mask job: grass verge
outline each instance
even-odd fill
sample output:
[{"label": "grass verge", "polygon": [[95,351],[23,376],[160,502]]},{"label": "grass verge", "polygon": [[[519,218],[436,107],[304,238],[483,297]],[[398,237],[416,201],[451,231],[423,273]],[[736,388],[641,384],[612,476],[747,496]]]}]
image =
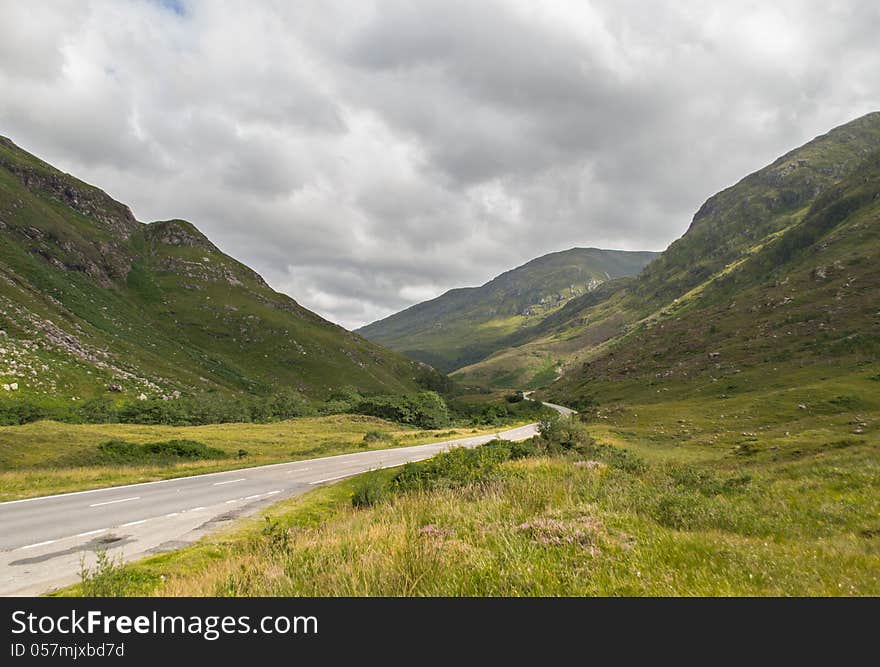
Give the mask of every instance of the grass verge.
[{"label": "grass verge", "polygon": [[[69,424],[47,421],[18,426],[0,427],[0,502],[44,495],[141,482],[354,452],[414,445],[494,432],[520,425],[429,430],[410,429],[373,417],[354,415],[336,415],[324,417],[304,418],[268,424],[247,423],[184,427],[108,424]],[[154,445],[171,441],[195,441],[211,453],[209,458],[189,459],[179,456],[136,456],[125,461],[101,451],[101,445],[116,439],[134,445]]]}]

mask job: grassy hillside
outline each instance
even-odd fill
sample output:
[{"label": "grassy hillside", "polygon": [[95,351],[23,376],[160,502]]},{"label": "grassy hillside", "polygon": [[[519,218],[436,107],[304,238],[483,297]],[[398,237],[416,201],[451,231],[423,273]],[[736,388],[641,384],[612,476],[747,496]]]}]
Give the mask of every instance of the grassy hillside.
[{"label": "grassy hillside", "polygon": [[[720,336],[702,338],[704,332],[720,317],[727,306],[740,310],[740,324],[726,333],[736,339],[755,335],[750,323],[756,300],[775,298],[785,287],[758,289],[758,283],[767,277],[771,262],[780,265],[797,258],[776,254],[778,250],[798,244],[804,258],[813,255],[817,261],[807,269],[817,268],[824,277],[801,284],[802,293],[779,296],[779,302],[788,296],[816,314],[827,308],[835,309],[838,302],[837,278],[852,271],[866,276],[858,279],[873,284],[870,258],[877,244],[869,232],[870,222],[863,221],[864,227],[842,228],[846,242],[867,264],[850,267],[851,256],[836,246],[826,252],[821,239],[803,236],[804,231],[816,228],[814,205],[821,206],[823,195],[852,179],[869,178],[871,155],[880,148],[880,113],[872,113],[838,128],[789,153],[706,201],[695,216],[689,230],[638,276],[609,283],[602,292],[577,297],[538,326],[522,331],[509,347],[480,362],[456,371],[455,378],[465,383],[514,387],[549,379],[540,374],[549,360],[576,375],[582,364],[604,355],[610,347],[645,356],[632,333],[656,326],[661,367],[667,359],[666,334],[680,320],[680,336],[710,348],[723,343]],[[867,333],[872,325],[866,317],[871,307],[862,302],[865,312],[854,315],[850,332]],[[773,343],[778,349],[794,346],[794,339],[784,338]],[[715,310],[701,311],[697,304],[707,305],[714,299]],[[737,298],[736,291],[759,289]],[[807,335],[808,329],[801,329],[796,335]],[[795,311],[787,305],[782,312]],[[845,268],[834,268],[837,261]]]},{"label": "grassy hillside", "polygon": [[[880,314],[877,297],[880,284],[880,151],[874,152],[840,182],[824,191],[785,231],[769,239],[728,270],[613,341],[578,368],[573,368],[549,390],[555,398],[583,405],[623,401],[713,396],[720,412],[731,396],[774,388],[799,395],[804,409],[835,410],[834,403],[819,408],[801,389],[833,377],[880,378]],[[870,385],[856,393],[837,396],[838,407],[876,411]]]},{"label": "grassy hillside", "polygon": [[566,251],[548,254],[502,274],[480,287],[453,289],[438,298],[416,305],[357,331],[370,339],[445,371],[450,371],[475,362],[510,344],[510,339],[521,331],[537,324],[575,298],[593,293],[608,280],[636,274],[658,254],[649,252],[632,252],[586,248],[574,248]]},{"label": "grassy hillside", "polygon": [[427,369],[326,321],[270,287],[253,271],[220,251],[188,221],[172,220],[143,224],[135,220],[128,208],[103,192],[55,169],[0,137],[0,387],[0,401],[66,402],[104,395],[113,399],[156,398],[205,392],[267,394],[286,386],[318,399],[344,385],[366,392],[412,391]]}]

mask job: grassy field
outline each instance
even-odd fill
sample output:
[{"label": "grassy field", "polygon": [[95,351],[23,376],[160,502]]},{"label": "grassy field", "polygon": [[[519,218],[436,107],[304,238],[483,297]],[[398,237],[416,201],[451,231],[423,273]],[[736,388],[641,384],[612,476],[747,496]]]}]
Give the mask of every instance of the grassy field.
[{"label": "grassy field", "polygon": [[[431,431],[408,429],[374,417],[350,415],[304,418],[267,424],[247,423],[184,427],[108,424],[67,424],[45,421],[19,426],[0,427],[0,502],[10,500],[112,485],[141,482],[328,455],[412,445],[498,431],[499,427],[471,428],[455,428]],[[185,461],[173,464],[121,465],[106,464],[100,460],[99,444],[115,439],[133,443],[151,443],[172,440],[192,440],[223,451],[228,457],[214,460]],[[238,458],[239,450],[246,450],[247,456]],[[373,438],[365,440],[367,432],[373,432]]]},{"label": "grassy field", "polygon": [[[215,535],[183,551],[153,557],[86,580],[91,594],[220,595],[880,595],[880,464],[876,406],[833,403],[846,384],[831,385],[740,395],[726,400],[723,414],[712,403],[675,399],[603,407],[589,411],[586,427],[600,446],[579,454],[573,452],[507,462],[489,479],[434,490],[394,493],[369,508],[352,507],[351,497],[365,482],[361,476],[276,505],[229,532]],[[385,481],[395,472],[370,473]],[[761,415],[780,414],[773,424]]]}]

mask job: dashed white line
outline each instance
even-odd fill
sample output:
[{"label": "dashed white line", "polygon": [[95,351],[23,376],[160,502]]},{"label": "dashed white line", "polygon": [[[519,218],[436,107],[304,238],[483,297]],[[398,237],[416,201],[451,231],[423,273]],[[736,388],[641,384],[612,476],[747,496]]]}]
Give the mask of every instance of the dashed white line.
[{"label": "dashed white line", "polygon": [[259,498],[260,496],[260,494],[255,494],[257,495],[252,495],[244,498],[246,499],[244,500],[249,500]]},{"label": "dashed white line", "polygon": [[74,537],[83,537],[91,535],[95,535],[106,531],[106,528],[100,528],[102,529],[97,529],[80,533],[75,535]]},{"label": "dashed white line", "polygon": [[166,514],[165,517],[168,518],[177,516],[181,513],[179,512],[171,512],[173,513]]},{"label": "dashed white line", "polygon": [[238,499],[234,499],[226,501],[225,500],[225,504],[230,504],[241,501],[243,499],[241,498],[236,498]]},{"label": "dashed white line", "polygon": [[187,510],[192,512],[204,510],[207,508],[200,506],[198,507],[192,508],[191,510]]},{"label": "dashed white line", "polygon": [[309,485],[315,485],[330,481],[336,480],[355,475],[356,473],[345,473],[347,474],[340,475],[333,477],[323,479],[310,482]]},{"label": "dashed white line", "polygon": [[121,527],[128,527],[142,524],[147,522],[148,520],[149,519],[144,519],[121,524],[120,528]]},{"label": "dashed white line", "polygon": [[95,507],[132,501],[140,499],[140,497],[131,497],[127,498],[96,503],[89,505],[89,507]]},{"label": "dashed white line", "polygon": [[29,549],[52,544],[58,540],[49,540],[28,545],[21,547],[21,549]]},{"label": "dashed white line", "polygon": [[244,481],[247,479],[245,478],[239,478],[239,479],[217,482],[213,484],[214,486],[235,483],[239,482]]},{"label": "dashed white line", "polygon": [[299,472],[303,472],[311,470],[311,468],[307,467],[303,467],[305,468],[300,468],[288,471],[287,474],[290,474]]},{"label": "dashed white line", "polygon": [[269,492],[268,492],[264,495],[269,496],[274,495],[280,493],[280,490],[274,490]]}]

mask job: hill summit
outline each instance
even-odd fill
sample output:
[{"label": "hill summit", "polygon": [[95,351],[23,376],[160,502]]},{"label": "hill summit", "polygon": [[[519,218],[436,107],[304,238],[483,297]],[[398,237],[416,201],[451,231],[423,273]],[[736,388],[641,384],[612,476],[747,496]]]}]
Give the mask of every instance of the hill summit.
[{"label": "hill summit", "polygon": [[141,224],[127,207],[99,189],[62,172],[0,137],[0,392],[0,399],[13,396],[38,401],[79,399],[107,394],[154,398],[206,392],[263,394],[287,387],[318,399],[343,386],[366,392],[411,391],[429,370],[317,316],[286,295],[272,290],[256,272],[221,251],[191,223],[180,219]]},{"label": "hill summit", "polygon": [[416,305],[357,330],[365,337],[448,372],[477,361],[510,344],[511,336],[538,323],[573,299],[593,293],[606,282],[636,274],[658,254],[651,252],[636,252],[590,248],[574,248],[545,255],[504,273],[479,287],[453,289],[434,299]]}]

